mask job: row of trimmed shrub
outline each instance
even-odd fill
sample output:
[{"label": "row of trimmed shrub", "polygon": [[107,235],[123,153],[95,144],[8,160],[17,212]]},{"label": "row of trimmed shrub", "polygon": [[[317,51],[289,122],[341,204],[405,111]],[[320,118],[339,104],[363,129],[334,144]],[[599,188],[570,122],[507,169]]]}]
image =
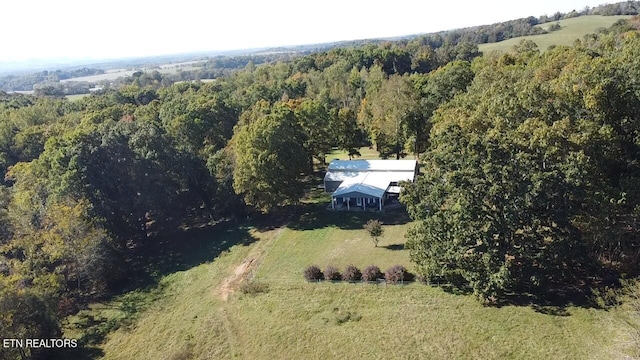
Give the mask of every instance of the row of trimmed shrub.
[{"label": "row of trimmed shrub", "polygon": [[304,277],[307,281],[314,282],[323,280],[334,281],[339,281],[341,280],[351,282],[365,281],[366,282],[376,282],[379,280],[384,280],[388,283],[395,284],[407,281],[414,281],[415,275],[407,271],[405,267],[401,265],[395,265],[389,268],[383,274],[378,266],[372,265],[365,268],[362,272],[355,265],[348,265],[342,273],[336,268],[332,266],[327,266],[324,272],[316,265],[311,265],[304,270]]}]

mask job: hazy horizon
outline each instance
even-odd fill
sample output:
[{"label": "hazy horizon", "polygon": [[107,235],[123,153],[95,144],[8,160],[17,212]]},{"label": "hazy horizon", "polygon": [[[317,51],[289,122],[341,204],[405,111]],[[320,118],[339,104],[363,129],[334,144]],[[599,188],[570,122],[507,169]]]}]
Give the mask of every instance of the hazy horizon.
[{"label": "hazy horizon", "polygon": [[0,66],[12,63],[28,63],[96,61],[202,52],[218,52],[259,48],[265,48],[412,35],[494,23],[529,16],[551,15],[557,11],[568,12],[602,4],[601,0],[570,0],[561,2],[546,0],[517,5],[503,0],[490,0],[482,2],[462,1],[455,3],[455,11],[451,12],[449,3],[430,4],[416,1],[395,1],[392,7],[384,7],[362,0],[343,2],[329,0],[318,6],[286,0],[277,0],[256,2],[248,1],[202,4],[195,0],[184,0],[178,3],[133,2],[124,0],[94,1],[91,7],[78,0],[63,0],[55,1],[33,0],[6,4],[11,15],[6,17],[4,29],[20,29],[5,37],[0,54]]}]

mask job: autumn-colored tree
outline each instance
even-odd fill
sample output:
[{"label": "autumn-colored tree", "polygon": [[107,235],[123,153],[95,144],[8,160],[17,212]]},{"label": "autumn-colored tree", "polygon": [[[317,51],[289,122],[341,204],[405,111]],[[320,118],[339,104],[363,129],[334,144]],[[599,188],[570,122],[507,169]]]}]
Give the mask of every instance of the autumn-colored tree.
[{"label": "autumn-colored tree", "polygon": [[384,234],[384,230],[382,226],[382,222],[376,219],[371,219],[365,224],[364,228],[370,236],[371,237],[375,247],[379,246],[378,245],[379,239]]}]

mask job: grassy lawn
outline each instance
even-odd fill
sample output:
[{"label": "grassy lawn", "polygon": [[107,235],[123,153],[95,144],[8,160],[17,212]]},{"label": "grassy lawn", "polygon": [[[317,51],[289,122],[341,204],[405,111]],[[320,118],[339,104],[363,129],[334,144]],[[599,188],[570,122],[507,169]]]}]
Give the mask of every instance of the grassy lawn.
[{"label": "grassy lawn", "polygon": [[187,271],[172,274],[163,279],[162,285],[164,289],[162,297],[140,315],[133,326],[124,327],[110,334],[103,348],[105,358],[138,359],[168,359],[189,354],[197,354],[199,358],[228,358],[231,354],[221,300],[216,295],[214,290],[228,272],[229,267],[242,260],[249,250],[247,247],[238,246],[219,258],[214,263],[201,265]]},{"label": "grassy lawn", "polygon": [[[276,234],[275,230],[258,231],[252,228],[240,228],[221,230],[208,236],[201,236],[200,243],[194,243],[191,255],[197,260],[191,263],[193,267],[183,270],[176,270],[161,278],[158,284],[147,289],[129,292],[106,303],[98,303],[67,319],[65,337],[78,338],[84,335],[90,346],[75,353],[63,354],[62,359],[72,358],[141,359],[187,359],[189,354],[197,354],[196,358],[229,358],[231,353],[224,302],[216,291],[223,280],[249,253],[262,251],[262,246],[270,241]],[[221,244],[219,248],[212,248],[211,243]],[[211,254],[208,260],[202,260],[207,254]]]},{"label": "grassy lawn", "polygon": [[355,284],[301,284],[285,286],[273,286],[268,293],[255,296],[244,296],[229,304],[228,310],[235,323],[235,341],[243,346],[236,346],[239,357],[261,359],[273,358],[314,359],[395,359],[599,359],[616,358],[613,349],[616,339],[609,324],[610,313],[572,307],[565,316],[543,314],[528,307],[485,308],[470,297],[449,294],[439,289],[421,285],[397,286],[383,286]]},{"label": "grassy lawn", "polygon": [[[598,28],[607,28],[620,19],[630,18],[632,16],[607,16],[591,15],[589,16],[582,16],[558,21],[562,28],[559,30],[546,34],[514,38],[496,43],[483,44],[479,45],[479,50],[486,53],[497,51],[507,52],[514,46],[524,39],[533,40],[542,52],[552,45],[572,45],[576,39],[581,39],[585,35],[595,33]],[[551,22],[539,26],[547,29],[557,22]]]},{"label": "grassy lawn", "polygon": [[66,95],[65,97],[70,101],[76,101],[80,100],[85,97],[92,95],[90,94],[74,94],[72,95]]},{"label": "grassy lawn", "polygon": [[[407,252],[403,247],[405,231],[411,225],[403,215],[326,211],[323,202],[311,202],[295,210],[288,227],[248,226],[227,228],[200,237],[201,243],[193,242],[192,254],[197,259],[166,273],[154,287],[125,294],[107,303],[98,304],[70,319],[70,323],[85,325],[69,326],[65,336],[78,337],[83,332],[93,336],[96,348],[81,355],[111,359],[210,359],[227,358],[268,359],[388,359],[392,358],[425,359],[459,358],[470,359],[611,359],[624,357],[625,313],[618,309],[608,311],[571,306],[565,308],[522,306],[482,307],[472,296],[448,293],[442,289],[417,283],[405,286],[334,283],[309,284],[302,280],[302,270],[309,265],[333,265],[341,269],[350,262],[361,268],[371,264],[378,264],[383,270],[394,264],[404,264],[411,268]],[[255,267],[250,272],[260,283],[268,286],[268,292],[251,295],[236,291],[225,300],[220,295],[220,288],[250,258]],[[377,249],[361,226],[369,219],[378,215],[385,224],[385,233]],[[216,249],[211,243],[228,244]]]},{"label": "grassy lawn", "polygon": [[[303,270],[310,265],[316,265],[323,269],[330,265],[342,270],[351,263],[362,270],[367,266],[376,264],[383,271],[392,265],[401,264],[411,269],[408,253],[404,248],[406,230],[409,226],[407,219],[399,214],[388,214],[380,216],[375,213],[349,212],[335,212],[322,209],[327,204],[321,204],[291,223],[269,249],[256,275],[260,281],[289,283],[303,283]],[[378,218],[388,225],[383,225],[384,233],[376,248],[369,234],[362,228],[370,218]]]},{"label": "grassy lawn", "polygon": [[[354,159],[360,159],[367,160],[376,159],[380,159],[378,152],[373,148],[367,147],[363,147],[359,149],[361,156],[357,157],[354,157]],[[333,159],[348,160],[349,158],[347,152],[340,150],[334,150],[325,156],[327,164]]]}]

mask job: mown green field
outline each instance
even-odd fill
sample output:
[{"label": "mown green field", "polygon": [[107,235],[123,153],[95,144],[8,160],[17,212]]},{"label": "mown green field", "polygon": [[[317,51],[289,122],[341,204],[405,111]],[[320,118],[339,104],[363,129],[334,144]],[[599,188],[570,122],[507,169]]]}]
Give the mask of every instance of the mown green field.
[{"label": "mown green field", "polygon": [[[582,16],[558,21],[562,28],[559,30],[546,34],[513,38],[501,42],[484,44],[479,45],[479,50],[485,53],[489,53],[493,51],[498,51],[507,52],[514,46],[524,39],[533,40],[542,52],[552,45],[572,45],[576,39],[581,39],[588,34],[594,33],[600,28],[607,28],[620,19],[630,18],[632,16],[607,16],[591,15],[589,16]],[[552,22],[541,25],[545,30],[557,22]]]},{"label": "mown green field", "polygon": [[449,294],[439,289],[423,285],[389,286],[339,284],[273,286],[269,293],[256,296],[244,296],[229,304],[227,310],[234,323],[235,355],[246,358],[345,359],[503,359],[507,358],[530,359],[597,359],[616,358],[616,336],[610,325],[611,315],[601,311],[573,308],[567,310],[566,316],[548,315],[527,307],[484,308],[470,297]]},{"label": "mown green field", "polygon": [[[361,155],[353,158],[356,159],[370,160],[373,159],[380,159],[378,152],[374,148],[370,147],[363,147],[359,149]],[[328,153],[325,157],[327,163],[334,159],[347,160],[349,159],[347,152],[340,150],[333,150],[332,152]]]},{"label": "mown green field", "polygon": [[[310,264],[337,266],[341,269],[350,262],[361,268],[375,263],[384,269],[394,264],[411,265],[404,244],[404,235],[411,224],[399,213],[384,215],[385,233],[377,249],[362,228],[367,219],[378,216],[372,213],[328,212],[320,202],[296,209],[288,219],[288,226],[243,226],[211,231],[191,245],[191,252],[183,256],[197,256],[198,261],[187,262],[192,266],[165,274],[156,286],[127,294],[107,303],[93,305],[92,309],[70,319],[72,323],[85,325],[68,326],[67,336],[78,337],[83,333],[91,334],[96,344],[90,356],[111,359],[218,359],[222,358],[273,359],[432,359],[453,358],[486,359],[614,359],[623,357],[629,330],[624,323],[626,316],[622,310],[607,311],[581,307],[509,306],[484,308],[472,296],[449,293],[440,288],[417,283],[406,285],[328,283],[310,284],[303,281],[302,270]],[[265,293],[245,294],[239,291],[240,277],[251,277],[269,288]]]},{"label": "mown green field", "polygon": [[[404,250],[405,235],[409,225],[407,216],[399,213],[390,213],[380,217],[376,213],[350,212],[343,211],[335,212],[323,209],[328,202],[312,209],[291,222],[270,247],[255,275],[259,281],[264,281],[268,283],[279,282],[286,284],[298,284],[302,281],[304,269],[310,265],[316,265],[323,269],[330,265],[342,270],[351,263],[361,269],[371,265],[378,265],[382,271],[394,265],[399,264],[411,269],[408,252]],[[379,240],[378,247],[375,247],[371,238],[363,228],[367,220],[372,218],[381,219],[384,224],[384,234]]]},{"label": "mown green field", "polygon": [[90,96],[90,94],[88,93],[86,94],[79,94],[67,95],[65,96],[68,100],[73,102],[74,101],[78,101],[85,97]]}]

